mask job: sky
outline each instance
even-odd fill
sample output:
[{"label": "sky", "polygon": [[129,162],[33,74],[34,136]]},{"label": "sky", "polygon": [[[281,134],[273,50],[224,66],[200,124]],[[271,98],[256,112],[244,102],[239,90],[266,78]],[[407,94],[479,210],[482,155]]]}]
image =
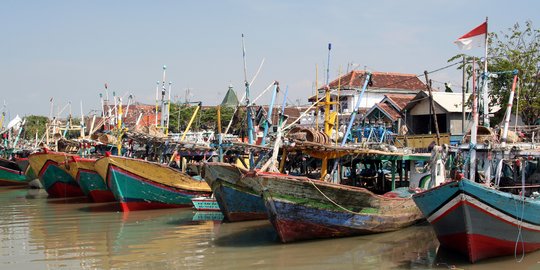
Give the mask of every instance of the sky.
[{"label": "sky", "polygon": [[[215,105],[221,102],[229,86],[233,86],[240,98],[244,92],[244,67],[242,55],[242,33],[244,37],[248,81],[253,81],[251,88],[252,99],[277,80],[281,89],[288,88],[288,104],[306,104],[315,87],[326,83],[327,65],[330,81],[352,68],[372,71],[420,74],[446,66],[452,56],[464,52],[470,55],[483,56],[483,50],[460,51],[452,42],[489,18],[488,31],[500,33],[515,24],[531,20],[535,28],[540,28],[540,1],[528,0],[504,1],[471,0],[343,1],[297,0],[261,1],[239,0],[206,1],[76,0],[54,1],[4,0],[0,13],[0,107],[4,104],[9,118],[34,114],[49,115],[52,103],[54,114],[64,118],[70,113],[77,117],[100,109],[100,93],[105,94],[104,83],[108,84],[109,93],[124,97],[124,104],[130,94],[137,102],[155,104],[156,81],[162,81],[163,65],[167,66],[166,81],[171,83],[172,101],[202,101],[203,105]],[[445,81],[459,92],[462,74],[453,67],[429,75],[435,88],[442,88]],[[268,104],[270,97],[269,91],[256,102]],[[333,44],[328,65],[328,43]],[[278,98],[279,105],[283,97],[282,93]]]}]

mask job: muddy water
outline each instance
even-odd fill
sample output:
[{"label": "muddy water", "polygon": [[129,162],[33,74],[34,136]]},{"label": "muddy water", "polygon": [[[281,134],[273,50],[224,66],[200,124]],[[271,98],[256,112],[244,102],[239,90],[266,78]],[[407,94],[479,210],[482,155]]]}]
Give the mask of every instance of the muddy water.
[{"label": "muddy water", "polygon": [[474,264],[467,263],[462,257],[439,249],[437,240],[430,226],[425,224],[415,226],[396,232],[358,237],[287,244],[280,244],[272,227],[267,221],[232,223],[221,223],[221,214],[196,212],[190,209],[155,210],[121,213],[115,204],[95,204],[86,202],[83,198],[69,199],[49,199],[44,191],[2,188],[0,194],[0,269],[219,269],[445,269],[454,267],[468,269],[540,269],[540,252],[527,254],[520,264],[513,256],[489,260]]}]

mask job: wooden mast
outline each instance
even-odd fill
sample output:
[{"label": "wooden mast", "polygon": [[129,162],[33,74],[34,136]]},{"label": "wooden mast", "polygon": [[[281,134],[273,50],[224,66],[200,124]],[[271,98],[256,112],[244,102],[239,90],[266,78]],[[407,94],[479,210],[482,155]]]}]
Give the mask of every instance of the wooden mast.
[{"label": "wooden mast", "polygon": [[[437,119],[436,113],[434,105],[433,97],[432,92],[431,82],[428,78],[428,72],[426,71],[424,71],[424,73],[426,81],[426,85],[428,90],[430,102],[430,107],[432,114],[433,120],[434,118],[435,129],[436,133],[437,145],[440,145],[440,136]],[[430,128],[431,130],[431,125]]]}]

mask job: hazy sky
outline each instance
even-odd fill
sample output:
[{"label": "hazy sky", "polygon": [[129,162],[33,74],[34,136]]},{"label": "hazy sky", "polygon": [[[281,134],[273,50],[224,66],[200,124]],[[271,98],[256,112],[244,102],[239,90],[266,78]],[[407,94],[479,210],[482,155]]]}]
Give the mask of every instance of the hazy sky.
[{"label": "hazy sky", "polygon": [[[461,52],[452,42],[481,23],[489,16],[489,31],[501,32],[517,22],[532,20],[534,28],[540,28],[540,1],[473,1],[469,0],[381,1],[286,1],[109,1],[46,1],[4,0],[0,9],[0,103],[5,101],[10,117],[34,114],[49,115],[50,98],[54,98],[55,110],[71,102],[73,115],[80,115],[82,99],[84,113],[100,108],[99,94],[104,92],[104,82],[119,95],[133,94],[137,102],[154,103],[156,81],[161,79],[163,65],[167,65],[167,81],[173,81],[172,94],[183,101],[189,88],[191,93],[190,99],[208,105],[215,105],[221,101],[231,83],[240,97],[244,91],[241,34],[245,35],[248,77],[252,78],[263,60],[264,64],[252,87],[252,98],[277,79],[284,90],[288,86],[290,103],[295,103],[299,98],[303,104],[314,89],[316,64],[319,69],[319,86],[326,81],[327,43],[332,43],[330,70],[330,80],[337,77],[341,66],[342,74],[351,63],[359,69],[366,69],[373,71],[421,74],[425,70],[433,70],[447,65],[447,59]],[[442,87],[441,82],[450,82],[454,87],[461,84],[460,73],[451,68],[432,75],[436,87]],[[482,50],[467,51],[472,55],[482,56]],[[269,92],[261,102],[269,101]],[[68,107],[62,116],[70,112]]]}]

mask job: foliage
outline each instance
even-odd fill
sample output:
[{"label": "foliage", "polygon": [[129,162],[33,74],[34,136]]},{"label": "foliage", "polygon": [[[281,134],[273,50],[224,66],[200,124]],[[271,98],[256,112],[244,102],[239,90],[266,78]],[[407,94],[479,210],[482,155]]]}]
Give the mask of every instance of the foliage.
[{"label": "foliage", "polygon": [[[517,22],[512,28],[508,28],[506,33],[501,33],[501,36],[494,33],[490,35],[491,45],[489,51],[490,57],[494,60],[490,60],[490,72],[500,72],[518,70],[519,85],[519,98],[518,103],[514,102],[514,104],[519,105],[519,112],[525,124],[533,124],[540,116],[540,94],[538,87],[540,60],[540,29],[533,29],[532,22],[527,21],[523,29]],[[513,75],[507,72],[492,80],[491,94],[493,103],[500,104],[505,108],[508,103],[508,99],[512,84]]]},{"label": "foliage", "polygon": [[[193,104],[178,103],[171,104],[170,123],[170,131],[179,133],[184,131],[188,124],[197,106]],[[191,127],[191,130],[217,130],[217,107],[202,107],[199,111],[194,120]],[[222,132],[224,132],[236,109],[232,107],[221,108],[221,124]],[[229,133],[238,133],[242,125],[240,119],[243,119],[244,115],[243,110],[239,109],[236,113]]]},{"label": "foliage", "polygon": [[[80,137],[80,130],[69,130],[66,134],[66,138],[71,139],[75,139]],[[66,120],[70,120],[70,126],[79,126],[81,121],[80,122],[80,118],[69,118]]]},{"label": "foliage", "polygon": [[29,140],[31,140],[35,139],[36,132],[38,133],[38,137],[41,138],[45,132],[45,124],[48,122],[48,118],[45,116],[31,115],[26,117],[25,116],[26,122],[23,130],[23,134],[21,134],[22,138]]},{"label": "foliage", "polygon": [[[540,30],[534,29],[531,21],[526,21],[523,28],[518,22],[501,34],[493,33],[489,33],[488,64],[488,69],[490,73],[498,74],[496,78],[491,78],[489,106],[499,105],[501,109],[490,123],[495,124],[501,123],[504,110],[507,106],[512,83],[513,76],[512,71],[517,69],[519,80],[518,87],[514,102],[513,110],[519,109],[519,113],[525,124],[529,125],[533,124],[540,116],[540,94],[538,87],[540,60]],[[482,75],[483,63],[477,58],[473,58],[467,55],[465,67],[468,81],[472,76],[472,60],[476,59],[476,71],[477,77]],[[462,58],[465,54],[459,54],[448,60],[449,62]],[[459,64],[458,69],[464,69],[463,64]]]}]

